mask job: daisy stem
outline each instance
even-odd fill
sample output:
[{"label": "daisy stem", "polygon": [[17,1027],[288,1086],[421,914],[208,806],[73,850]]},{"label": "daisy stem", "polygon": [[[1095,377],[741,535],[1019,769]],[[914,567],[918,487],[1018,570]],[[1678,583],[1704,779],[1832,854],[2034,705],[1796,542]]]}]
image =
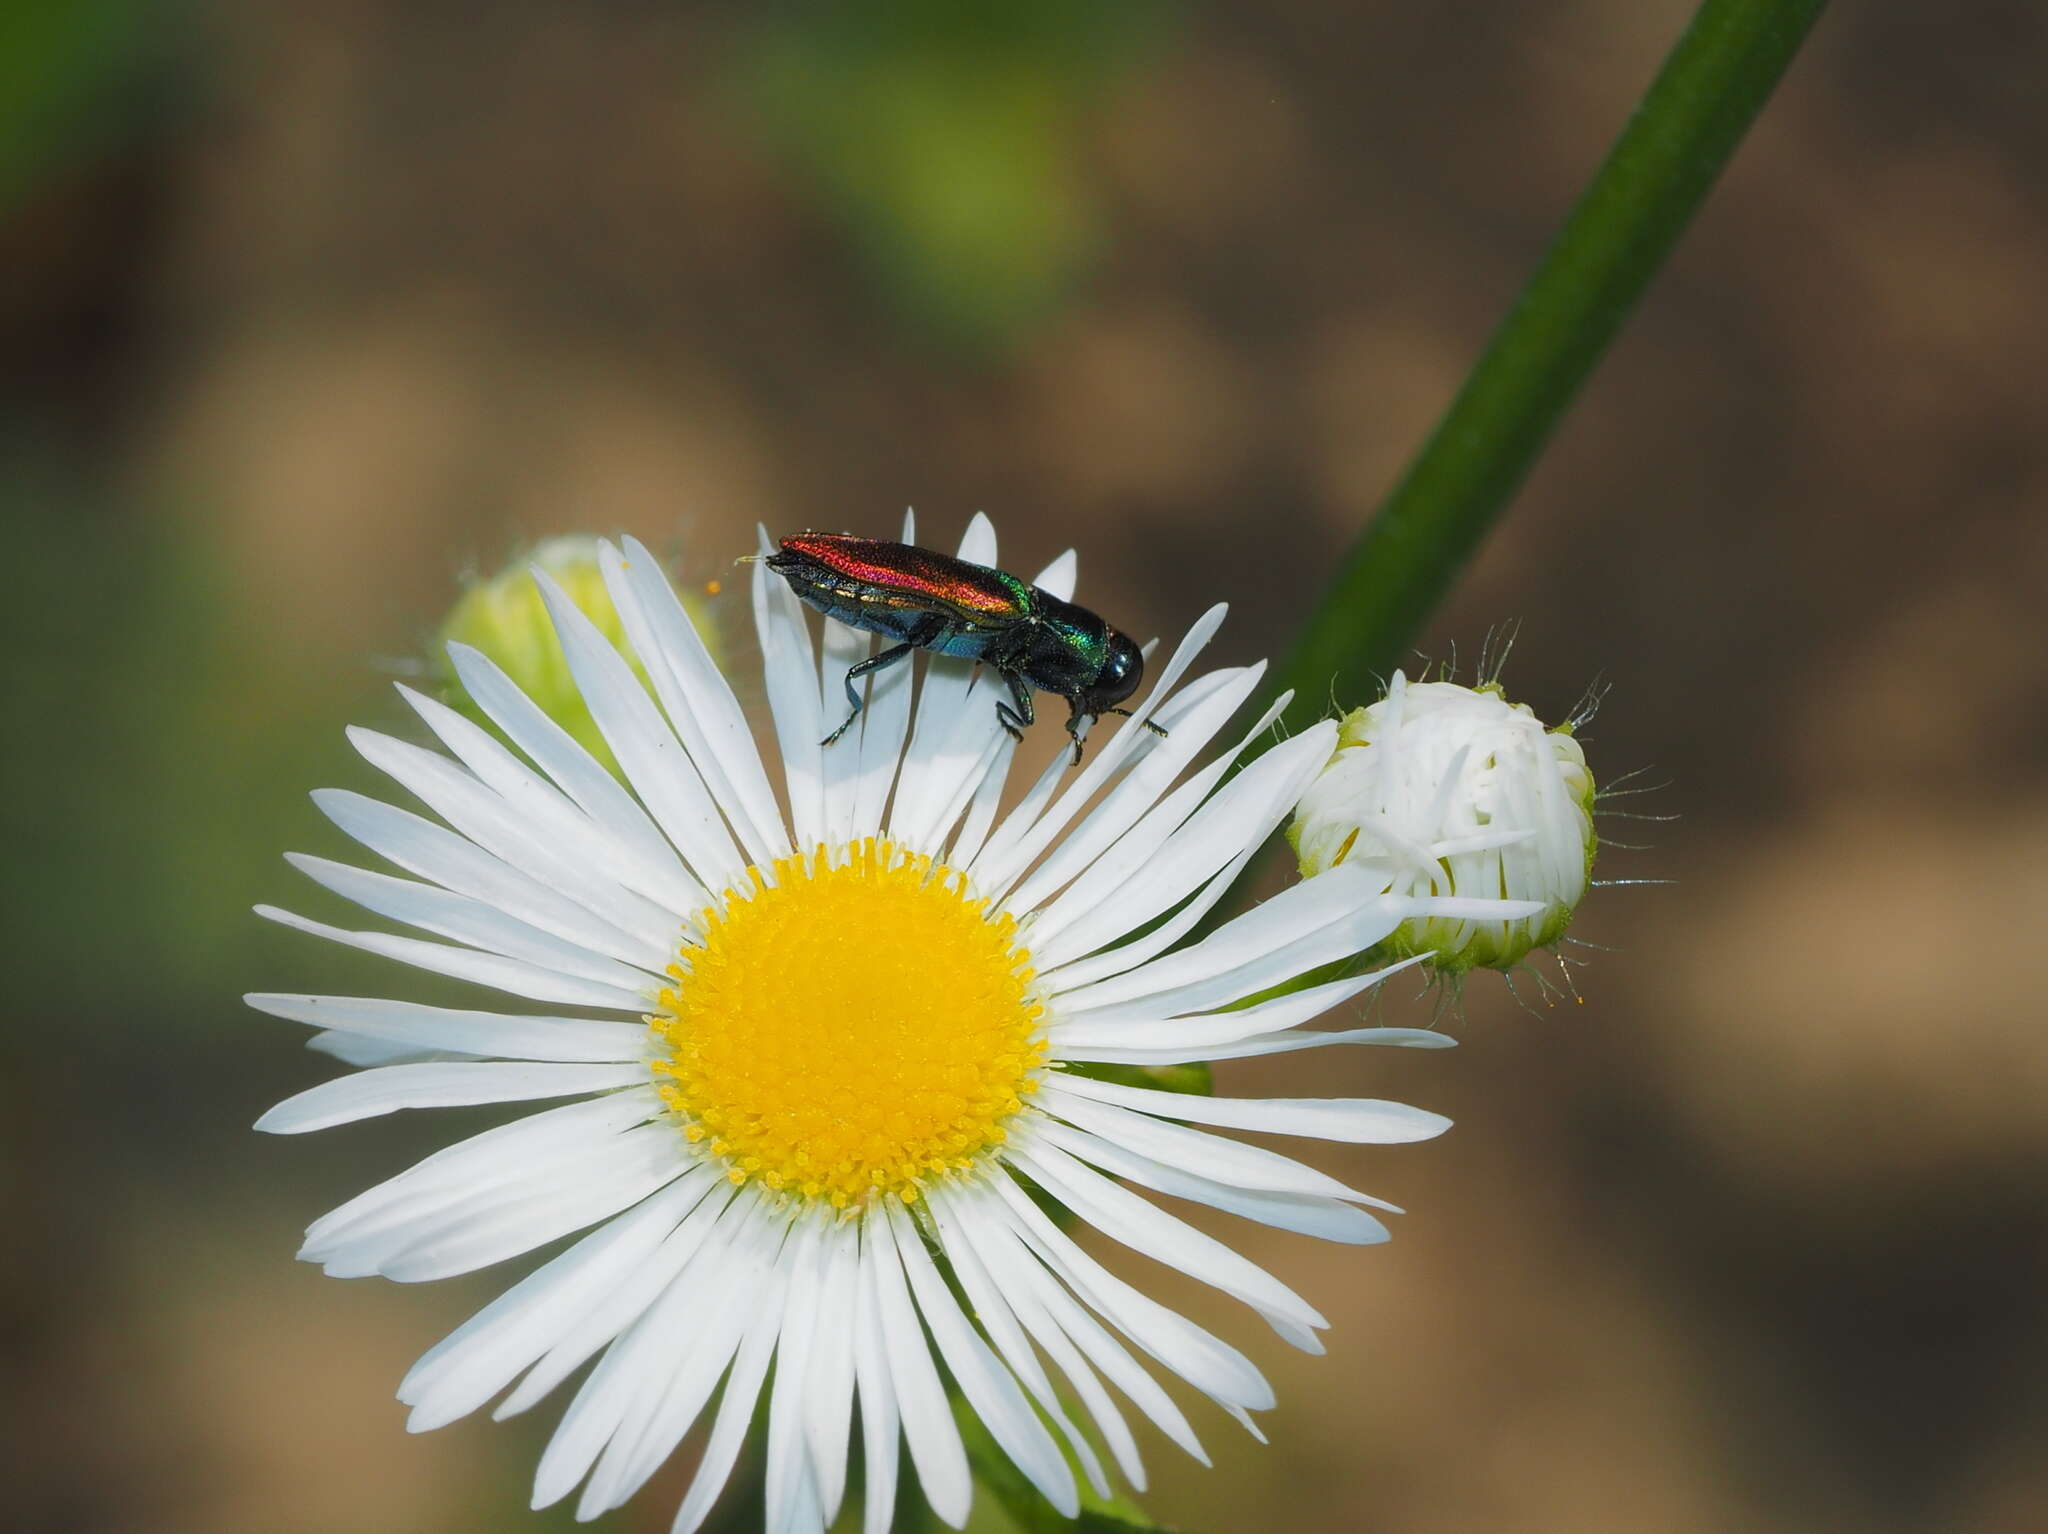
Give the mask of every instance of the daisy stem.
[{"label": "daisy stem", "polygon": [[1541,262],[1448,409],[1378,513],[1357,540],[1272,687],[1296,690],[1283,725],[1296,732],[1328,712],[1333,677],[1351,692],[1386,674],[1404,653],[1532,466],[1554,428],[1666,258],[1790,64],[1826,0],[1704,0]]}]

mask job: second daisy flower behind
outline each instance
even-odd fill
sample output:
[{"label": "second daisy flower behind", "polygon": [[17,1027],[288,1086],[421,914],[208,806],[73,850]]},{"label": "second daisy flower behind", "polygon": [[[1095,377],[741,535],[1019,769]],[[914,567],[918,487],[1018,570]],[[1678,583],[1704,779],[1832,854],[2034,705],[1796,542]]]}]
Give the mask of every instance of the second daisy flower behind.
[{"label": "second daisy flower behind", "polygon": [[[1175,1374],[1247,1425],[1273,1394],[1245,1355],[1108,1272],[1042,1211],[1046,1196],[1111,1238],[1245,1301],[1291,1344],[1316,1352],[1324,1317],[1269,1274],[1125,1184],[1341,1242],[1382,1241],[1381,1202],[1290,1159],[1192,1125],[1376,1144],[1428,1139],[1448,1121],[1397,1103],[1359,1099],[1244,1100],[1191,1096],[1101,1079],[1100,1066],[1169,1066],[1348,1043],[1436,1046],[1450,1041],[1422,1029],[1301,1027],[1382,978],[1368,974],[1242,1005],[1322,965],[1365,951],[1409,919],[1529,915],[1530,903],[1388,895],[1367,869],[1339,867],[1184,943],[1333,754],[1336,726],[1322,723],[1221,781],[1270,713],[1227,750],[1196,762],[1259,684],[1262,665],[1186,676],[1223,614],[1214,608],[1171,656],[1146,698],[1069,782],[1064,748],[1007,813],[1001,798],[1014,747],[993,707],[1001,687],[963,661],[932,657],[914,703],[908,666],[880,675],[856,726],[829,750],[818,744],[868,636],[827,620],[821,654],[795,597],[756,565],[752,596],[785,783],[782,808],[738,703],[651,555],[632,540],[600,551],[602,577],[654,696],[581,610],[535,572],[578,689],[620,770],[615,778],[476,651],[451,647],[463,685],[504,741],[432,698],[405,695],[453,758],[364,731],[357,746],[445,823],[345,792],[315,796],[341,829],[415,879],[294,858],[316,880],[384,917],[451,941],[343,930],[266,908],[288,925],[577,1015],[534,1016],[335,996],[256,995],[259,1009],[321,1028],[314,1045],[364,1069],[281,1103],[258,1127],[293,1133],[412,1107],[583,1097],[455,1144],[314,1223],[301,1255],[340,1275],[450,1277],[596,1226],[424,1356],[400,1387],[418,1430],[456,1420],[509,1389],[496,1414],[522,1411],[597,1356],[540,1463],[536,1506],[581,1490],[585,1518],[624,1502],[708,1415],[699,1467],[674,1527],[697,1528],[729,1477],[765,1388],[767,1527],[818,1534],[844,1502],[857,1415],[869,1534],[889,1528],[903,1445],[938,1516],[962,1524],[974,1490],[947,1379],[1025,1476],[1067,1517],[1079,1510],[1073,1463],[1100,1497],[1111,1494],[1098,1444],[1136,1488],[1146,1484],[1130,1428],[1104,1382],[1198,1459],[1194,1429],[1137,1355]],[[994,530],[977,517],[959,554],[993,565]],[[1071,596],[1071,554],[1035,582]]]}]

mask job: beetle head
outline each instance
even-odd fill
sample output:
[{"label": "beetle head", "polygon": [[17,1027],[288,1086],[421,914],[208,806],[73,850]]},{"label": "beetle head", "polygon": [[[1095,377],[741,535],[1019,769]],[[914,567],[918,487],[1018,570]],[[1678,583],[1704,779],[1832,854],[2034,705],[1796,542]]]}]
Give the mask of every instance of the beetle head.
[{"label": "beetle head", "polygon": [[1095,680],[1082,697],[1082,712],[1098,715],[1109,712],[1130,697],[1142,682],[1145,668],[1144,657],[1138,646],[1125,634],[1112,628],[1108,631],[1106,658]]}]

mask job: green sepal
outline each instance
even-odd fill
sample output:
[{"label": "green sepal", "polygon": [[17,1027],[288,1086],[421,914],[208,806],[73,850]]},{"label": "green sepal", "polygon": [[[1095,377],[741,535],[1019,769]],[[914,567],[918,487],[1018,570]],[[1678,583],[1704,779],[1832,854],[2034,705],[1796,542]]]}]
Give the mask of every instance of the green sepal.
[{"label": "green sepal", "polygon": [[1212,1071],[1205,1061],[1184,1064],[1152,1066],[1100,1063],[1073,1063],[1066,1066],[1066,1073],[1100,1081],[1139,1088],[1203,1096],[1214,1095]]}]

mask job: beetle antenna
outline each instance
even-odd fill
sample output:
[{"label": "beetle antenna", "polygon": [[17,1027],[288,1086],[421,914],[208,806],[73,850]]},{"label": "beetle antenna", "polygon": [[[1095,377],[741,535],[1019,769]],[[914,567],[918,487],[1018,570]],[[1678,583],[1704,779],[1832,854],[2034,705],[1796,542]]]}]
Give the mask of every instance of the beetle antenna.
[{"label": "beetle antenna", "polygon": [[[1148,718],[1139,722],[1141,726],[1161,738],[1167,738],[1170,733],[1167,729],[1158,725]],[[1113,707],[1103,711],[1106,713],[1124,717],[1134,717],[1131,710],[1119,707]]]}]

